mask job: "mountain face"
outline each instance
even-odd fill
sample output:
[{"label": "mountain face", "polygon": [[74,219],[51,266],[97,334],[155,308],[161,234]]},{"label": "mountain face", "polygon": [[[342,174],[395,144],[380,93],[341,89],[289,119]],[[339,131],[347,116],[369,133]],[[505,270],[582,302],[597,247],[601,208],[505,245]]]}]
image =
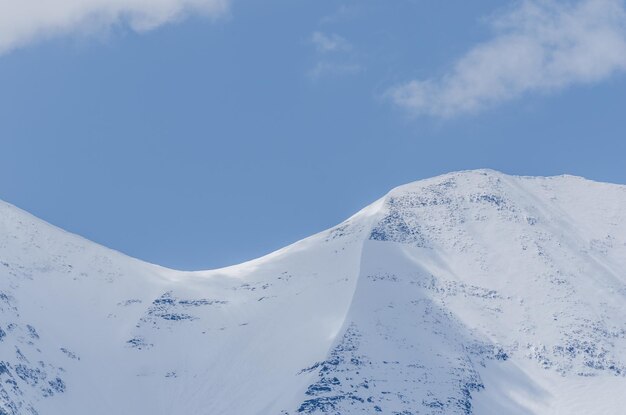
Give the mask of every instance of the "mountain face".
[{"label": "mountain face", "polygon": [[138,261],[53,227],[8,204],[0,203],[0,414],[273,415],[322,414],[623,414],[626,406],[626,212],[626,186],[598,183],[571,176],[544,178],[510,176],[483,170],[456,173],[401,186],[339,225],[259,259],[223,269],[197,272],[176,271]]}]

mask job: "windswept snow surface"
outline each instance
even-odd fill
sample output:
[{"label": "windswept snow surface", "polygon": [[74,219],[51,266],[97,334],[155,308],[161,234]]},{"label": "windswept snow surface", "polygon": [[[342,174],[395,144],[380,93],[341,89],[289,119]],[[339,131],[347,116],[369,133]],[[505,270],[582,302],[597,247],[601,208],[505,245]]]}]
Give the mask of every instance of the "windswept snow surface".
[{"label": "windswept snow surface", "polygon": [[35,414],[235,415],[358,414],[623,414],[626,401],[626,186],[592,182],[578,177],[511,177],[492,170],[454,173],[401,186],[341,224],[260,259],[223,269],[197,272],[174,271],[132,259],[51,226],[10,205],[0,202],[0,415]]}]

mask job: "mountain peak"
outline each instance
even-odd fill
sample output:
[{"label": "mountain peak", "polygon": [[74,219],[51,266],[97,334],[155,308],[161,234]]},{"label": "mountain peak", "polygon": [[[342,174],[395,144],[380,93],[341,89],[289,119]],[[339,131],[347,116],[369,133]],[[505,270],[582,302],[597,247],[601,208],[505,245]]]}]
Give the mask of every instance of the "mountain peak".
[{"label": "mountain peak", "polygon": [[626,375],[626,314],[623,305],[626,289],[626,187],[593,182],[571,176],[543,178],[512,176],[490,170],[474,170],[447,174],[397,187],[341,224],[260,259],[224,269],[198,272],[179,272],[143,263],[56,229],[9,205],[0,205],[0,413],[12,415],[27,413],[103,414],[112,412],[144,414],[198,413],[223,414],[343,414],[371,413],[408,414],[549,414],[553,412],[598,414],[619,413],[626,402],[621,393]]}]

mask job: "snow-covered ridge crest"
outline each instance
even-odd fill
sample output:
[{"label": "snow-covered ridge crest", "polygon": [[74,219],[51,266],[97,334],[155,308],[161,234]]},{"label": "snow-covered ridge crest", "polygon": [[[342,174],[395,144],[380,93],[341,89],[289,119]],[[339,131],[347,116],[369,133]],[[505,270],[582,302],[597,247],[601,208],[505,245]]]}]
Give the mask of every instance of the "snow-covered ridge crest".
[{"label": "snow-covered ridge crest", "polygon": [[589,181],[578,177],[516,177],[489,170],[457,172],[401,186],[339,225],[256,260],[218,270],[191,272],[170,270],[124,256],[53,227],[9,205],[0,203],[0,414],[170,413],[217,414],[383,414],[621,413],[626,366],[626,187]]}]

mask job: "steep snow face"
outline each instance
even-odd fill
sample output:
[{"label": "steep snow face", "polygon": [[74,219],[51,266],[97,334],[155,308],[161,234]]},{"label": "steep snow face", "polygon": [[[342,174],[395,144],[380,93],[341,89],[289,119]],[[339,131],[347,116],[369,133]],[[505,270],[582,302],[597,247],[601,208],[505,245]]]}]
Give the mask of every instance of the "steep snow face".
[{"label": "steep snow face", "polygon": [[556,413],[619,414],[626,403],[626,307],[626,187],[565,176],[549,178],[513,177],[490,171],[470,171],[447,175],[402,186],[338,226],[259,259],[228,268],[198,272],[173,271],[132,259],[50,226],[10,205],[0,204],[0,414],[230,414],[236,415],[355,414],[552,414]]}]

